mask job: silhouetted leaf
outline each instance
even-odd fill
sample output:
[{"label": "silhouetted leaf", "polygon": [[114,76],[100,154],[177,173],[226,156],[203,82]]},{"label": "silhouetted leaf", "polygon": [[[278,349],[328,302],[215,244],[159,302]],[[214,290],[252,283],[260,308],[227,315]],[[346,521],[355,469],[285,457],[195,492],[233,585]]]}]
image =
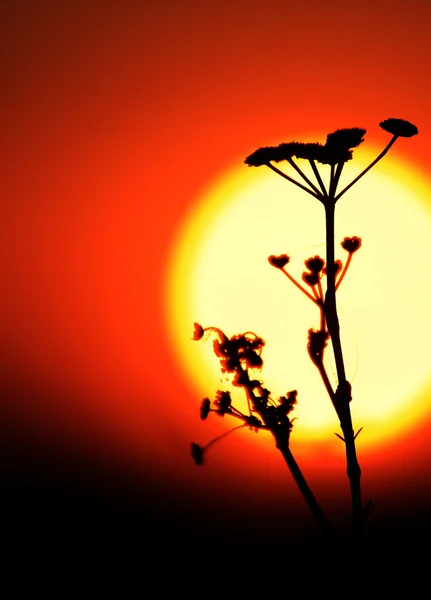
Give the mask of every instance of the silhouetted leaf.
[{"label": "silhouetted leaf", "polygon": [[356,433],[354,436],[354,439],[356,439],[359,434],[363,429],[363,427],[361,427]]}]

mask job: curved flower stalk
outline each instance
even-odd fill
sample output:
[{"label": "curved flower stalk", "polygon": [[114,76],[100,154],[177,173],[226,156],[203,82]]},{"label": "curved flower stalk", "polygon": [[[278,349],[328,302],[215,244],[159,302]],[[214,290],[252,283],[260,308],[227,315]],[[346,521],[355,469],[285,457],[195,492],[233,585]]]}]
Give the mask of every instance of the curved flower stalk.
[{"label": "curved flower stalk", "polygon": [[[303,282],[310,287],[310,292],[290,276],[285,267],[289,261],[287,255],[269,257],[270,265],[280,269],[310,299],[319,306],[321,313],[320,331],[309,330],[308,350],[311,358],[319,370],[340,422],[346,450],[347,473],[350,484],[352,507],[352,520],[358,533],[362,535],[364,531],[364,518],[368,509],[362,509],[360,480],[361,472],[356,453],[355,440],[358,433],[354,433],[350,408],[352,397],[351,386],[346,377],[340,334],[336,300],[336,292],[344,277],[351,260],[352,253],[356,251],[359,238],[350,238],[343,247],[349,254],[344,270],[339,262],[335,260],[334,235],[336,202],[376,164],[384,157],[399,137],[412,137],[418,133],[416,126],[402,119],[390,118],[380,122],[380,127],[393,136],[381,153],[354,179],[343,189],[337,193],[338,184],[345,163],[353,158],[353,150],[363,142],[366,131],[360,128],[341,129],[327,135],[326,144],[289,142],[272,147],[260,148],[248,156],[244,162],[249,166],[266,166],[281,176],[319,200],[324,205],[325,213],[326,245],[326,266],[321,268],[320,262],[315,260],[308,272],[303,275]],[[331,342],[336,365],[338,385],[335,391],[331,387],[323,367],[323,353],[329,338]],[[316,184],[309,180],[294,159],[308,160],[316,180]],[[298,181],[274,165],[284,161],[291,165],[304,183]],[[330,167],[329,184],[325,187],[322,176],[317,167],[316,162]],[[321,285],[321,275],[326,274],[326,290],[324,296]]]},{"label": "curved flower stalk", "polygon": [[384,157],[399,137],[412,137],[418,134],[418,130],[417,127],[408,121],[400,119],[390,118],[381,122],[379,126],[386,131],[393,134],[391,135],[393,136],[387,145],[383,150],[367,167],[334,198],[335,202],[345,193],[374,166]]},{"label": "curved flower stalk", "polygon": [[222,417],[228,415],[244,422],[238,426],[216,438],[203,447],[194,442],[190,445],[192,457],[197,465],[203,465],[205,454],[209,447],[234,430],[247,426],[253,431],[266,430],[273,435],[277,449],[280,451],[298,487],[316,520],[328,538],[332,538],[331,527],[315,497],[309,487],[290,449],[289,442],[294,420],[289,416],[297,402],[297,391],[293,390],[273,401],[269,389],[264,388],[262,381],[250,377],[250,370],[260,370],[263,364],[261,353],[264,343],[263,339],[250,332],[228,338],[221,330],[215,327],[204,328],[195,322],[193,339],[199,341],[206,335],[214,334],[213,348],[216,355],[220,360],[221,372],[231,374],[231,384],[235,387],[244,389],[247,401],[248,415],[233,406],[230,392],[219,390],[213,402],[208,398],[203,398],[200,409],[200,419],[205,420],[212,411]]}]

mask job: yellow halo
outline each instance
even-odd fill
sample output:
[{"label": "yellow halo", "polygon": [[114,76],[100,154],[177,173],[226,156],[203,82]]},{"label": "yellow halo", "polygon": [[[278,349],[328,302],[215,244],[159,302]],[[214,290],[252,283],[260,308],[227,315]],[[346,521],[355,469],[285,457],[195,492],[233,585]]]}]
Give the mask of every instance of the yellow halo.
[{"label": "yellow halo", "polygon": [[[165,308],[171,347],[187,378],[196,391],[196,407],[204,396],[214,397],[216,389],[228,386],[210,344],[192,341],[193,322],[220,327],[228,336],[252,330],[267,342],[262,355],[264,366],[258,376],[271,391],[274,399],[292,389],[298,389],[298,403],[292,416],[298,417],[292,434],[296,442],[323,439],[339,429],[336,416],[316,368],[311,362],[306,349],[308,328],[319,327],[319,310],[278,270],[268,265],[268,255],[286,253],[290,256],[289,271],[300,282],[305,259],[317,254],[325,257],[324,209],[320,202],[266,168],[248,168],[242,165],[231,170],[204,192],[183,223],[174,242],[166,280]],[[337,294],[346,370],[353,387],[352,412],[356,428],[364,427],[363,442],[372,445],[408,429],[429,409],[431,358],[427,345],[431,338],[430,299],[431,220],[429,183],[411,166],[387,156],[343,196],[337,205],[335,230],[336,258],[346,261],[347,253],[338,245],[345,236],[360,236],[362,243]],[[379,152],[361,151],[344,169],[338,190],[343,189]],[[335,368],[331,366],[332,352],[329,346],[327,351],[329,376],[336,386]],[[240,408],[245,408],[245,400],[236,390],[233,395]]]}]

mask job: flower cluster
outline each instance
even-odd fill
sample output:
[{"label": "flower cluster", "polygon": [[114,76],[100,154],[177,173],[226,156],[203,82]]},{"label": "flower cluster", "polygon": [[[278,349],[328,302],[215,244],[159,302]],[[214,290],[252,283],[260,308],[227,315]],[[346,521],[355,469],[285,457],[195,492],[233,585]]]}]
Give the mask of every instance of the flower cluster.
[{"label": "flower cluster", "polygon": [[[303,282],[312,289],[312,294],[302,287],[300,283],[293,278],[284,267],[290,262],[289,256],[285,254],[280,255],[272,255],[268,257],[269,263],[274,267],[280,270],[306,295],[312,300],[321,306],[323,306],[324,297],[321,282],[323,275],[327,275],[327,267],[323,258],[316,255],[309,258],[304,261],[305,266],[307,270],[303,272],[302,277]],[[348,258],[343,269],[343,264],[341,260],[334,261],[334,274],[336,278],[336,287],[338,288],[347,271],[351,261],[352,256],[361,246],[361,238],[354,236],[344,238],[341,243],[341,247],[348,253]]]},{"label": "flower cluster", "polygon": [[265,342],[254,334],[247,333],[234,336],[229,339],[225,336],[220,340],[214,340],[214,352],[220,359],[222,373],[232,373],[239,370],[239,367],[261,369],[263,362],[260,354]]},{"label": "flower cluster", "polygon": [[[199,324],[195,322],[193,340],[202,340],[206,332],[215,334],[216,338],[213,343],[214,352],[220,360],[222,372],[233,374],[232,385],[243,388],[246,394],[249,414],[245,414],[233,405],[230,391],[218,390],[213,403],[208,397],[202,400],[200,408],[200,419],[205,420],[212,411],[222,417],[227,415],[238,418],[244,423],[239,427],[246,426],[256,432],[262,429],[270,430],[274,436],[288,444],[289,437],[292,426],[292,420],[288,417],[297,401],[297,390],[291,391],[274,401],[271,397],[269,390],[264,388],[261,381],[250,378],[249,370],[262,368],[263,362],[260,354],[264,343],[263,339],[250,332],[233,336],[229,338],[219,329],[214,327],[204,328]],[[226,434],[224,434],[203,447],[193,442],[191,446],[191,454],[196,464],[202,465],[204,453],[209,446]]]},{"label": "flower cluster", "polygon": [[[259,148],[246,157],[245,164],[252,167],[267,166],[275,172],[317,199],[325,205],[331,202],[335,204],[344,193],[353,185],[386,154],[398,137],[412,137],[418,133],[417,127],[408,121],[401,119],[389,118],[379,124],[381,128],[393,134],[393,138],[389,142],[384,150],[354,179],[342,190],[336,192],[344,165],[353,158],[353,150],[363,142],[366,130],[358,127],[337,130],[327,135],[325,145],[317,142],[308,143],[296,142],[281,143],[277,146],[268,146]],[[301,169],[294,159],[301,159],[308,160],[315,177],[315,184]],[[304,182],[299,181],[273,164],[286,161],[295,171]],[[316,164],[330,165],[330,176],[329,185],[326,187]]]},{"label": "flower cluster", "polygon": [[267,165],[272,161],[277,163],[284,160],[289,161],[293,158],[304,159],[317,162],[324,164],[334,165],[341,162],[345,162],[352,159],[352,149],[357,147],[363,141],[363,137],[366,132],[364,129],[356,128],[349,129],[341,129],[327,135],[327,139],[325,145],[316,142],[310,143],[291,142],[287,143],[282,143],[277,146],[270,146],[260,148],[251,154],[245,159],[245,163],[249,166],[258,166]]}]

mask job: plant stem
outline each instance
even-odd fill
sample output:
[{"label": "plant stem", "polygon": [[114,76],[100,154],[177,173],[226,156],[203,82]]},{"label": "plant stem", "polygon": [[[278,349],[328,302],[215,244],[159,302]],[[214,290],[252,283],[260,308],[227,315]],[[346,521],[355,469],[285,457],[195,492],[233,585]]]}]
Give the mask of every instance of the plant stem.
[{"label": "plant stem", "polygon": [[302,178],[312,189],[316,194],[320,195],[320,191],[319,190],[310,180],[303,172],[294,161],[292,158],[286,158],[289,163],[296,171]]},{"label": "plant stem", "polygon": [[324,514],[320,506],[308,485],[286,441],[278,439],[279,436],[273,433],[276,443],[276,447],[281,453],[298,487],[318,524],[327,538],[333,540],[333,535],[332,528],[330,523]]},{"label": "plant stem", "polygon": [[327,287],[324,305],[328,329],[332,342],[338,377],[340,385],[346,381],[344,363],[339,333],[339,325],[336,305],[335,282],[335,260],[334,237],[335,204],[334,200],[329,199],[325,206],[326,228],[326,251]]},{"label": "plant stem", "polygon": [[336,191],[343,168],[345,163],[341,162],[337,164],[337,165],[333,179],[331,182],[330,190],[329,195],[330,197],[334,197],[336,193]]},{"label": "plant stem", "polygon": [[220,440],[234,431],[240,428],[247,426],[247,422],[237,426],[211,440],[204,448],[204,450],[206,450],[212,445],[216,442]]},{"label": "plant stem", "polygon": [[309,298],[315,303],[318,303],[317,299],[314,297],[304,288],[286,271],[284,267],[280,269],[289,279],[295,286],[299,289]]},{"label": "plant stem", "polygon": [[348,257],[343,270],[341,274],[336,283],[335,289],[337,290],[341,283],[347,271],[349,266],[352,259],[352,253],[350,253],[349,252]]},{"label": "plant stem", "polygon": [[395,142],[398,137],[395,134],[391,140],[385,148],[371,164],[367,167],[349,184],[334,198],[335,202],[345,193],[361,178],[378,162],[382,159],[392,146]]},{"label": "plant stem", "polygon": [[277,449],[280,451],[299,489],[317,522],[328,539],[333,539],[332,527],[307,483],[289,447],[290,428],[287,422],[282,425],[272,418],[266,409],[265,402],[263,405],[260,398],[254,392],[254,388],[250,381],[247,370],[242,369],[242,372],[245,376],[246,381],[243,385],[247,396],[247,400],[251,403],[255,412],[259,415],[267,429],[270,430],[275,440]]},{"label": "plant stem", "polygon": [[361,489],[360,484],[361,470],[357,459],[350,407],[350,384],[346,379],[343,355],[340,338],[336,301],[334,241],[335,200],[330,198],[325,205],[326,231],[327,275],[327,288],[324,306],[327,325],[331,340],[335,359],[338,381],[338,386],[335,396],[334,403],[344,437],[346,450],[347,472],[350,483],[353,521],[355,525],[357,533],[361,533],[362,523]]},{"label": "plant stem", "polygon": [[323,196],[320,194],[318,194],[303,185],[283,172],[273,165],[269,163],[266,163],[266,167],[267,166],[272,170],[295,185],[299,187],[316,198],[322,202],[323,200],[322,201]]},{"label": "plant stem", "polygon": [[309,162],[315,176],[318,182],[324,196],[327,197],[328,195],[322,179],[314,160],[310,159]]}]

